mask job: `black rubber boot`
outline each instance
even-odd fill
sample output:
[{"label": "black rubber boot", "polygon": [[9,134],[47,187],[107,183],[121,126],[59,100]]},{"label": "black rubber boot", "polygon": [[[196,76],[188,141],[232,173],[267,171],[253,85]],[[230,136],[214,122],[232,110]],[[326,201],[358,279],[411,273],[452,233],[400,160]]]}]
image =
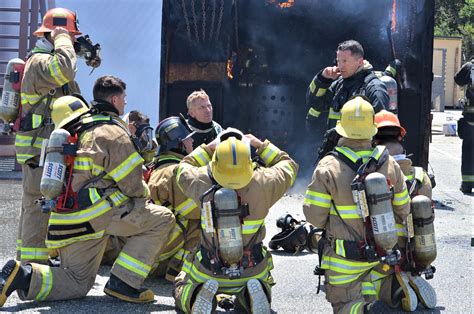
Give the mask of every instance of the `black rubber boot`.
[{"label": "black rubber boot", "polygon": [[117,277],[112,274],[109,279],[105,286],[104,290],[105,294],[128,302],[137,303],[145,303],[154,301],[154,293],[149,289],[136,289],[130,286],[126,283]]},{"label": "black rubber boot", "polygon": [[461,185],[460,190],[461,191],[464,193],[471,193],[472,191],[472,184],[463,182]]},{"label": "black rubber boot", "polygon": [[0,298],[0,307],[3,306],[7,299],[13,291],[18,290],[23,290],[27,295],[31,279],[31,275],[32,271],[31,265],[20,265],[20,262],[15,260],[11,260],[6,263],[2,269],[0,276],[0,287],[1,291]]},{"label": "black rubber boot", "polygon": [[364,308],[364,314],[373,313],[384,313],[391,312],[392,310],[388,305],[383,302],[379,300],[372,302],[365,305]]}]

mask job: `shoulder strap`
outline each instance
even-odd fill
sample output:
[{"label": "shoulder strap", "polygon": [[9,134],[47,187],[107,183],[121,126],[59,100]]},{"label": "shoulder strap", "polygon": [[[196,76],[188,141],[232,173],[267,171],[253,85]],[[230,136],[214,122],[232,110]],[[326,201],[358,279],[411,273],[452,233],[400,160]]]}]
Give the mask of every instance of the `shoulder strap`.
[{"label": "shoulder strap", "polygon": [[366,162],[361,165],[357,171],[357,175],[364,176],[370,173],[378,171],[381,167],[388,159],[390,155],[389,154],[388,150],[383,145],[380,145],[376,146],[372,153],[372,154]]},{"label": "shoulder strap", "polygon": [[368,82],[372,81],[372,80],[377,78],[376,74],[372,71],[366,76],[365,75],[362,85],[359,87],[357,95],[358,94],[366,96],[365,95],[366,93],[365,94],[366,86],[370,83]]},{"label": "shoulder strap", "polygon": [[345,163],[347,165],[355,172],[357,172],[357,171],[362,164],[362,159],[360,158],[356,160],[358,161],[354,163],[351,159],[344,154],[337,150],[334,150],[330,152],[326,155],[331,155],[337,158],[341,161]]},{"label": "shoulder strap", "polygon": [[332,151],[327,154],[334,156],[346,164],[360,176],[362,176],[376,171],[387,161],[389,157],[389,153],[385,146],[379,145],[374,148],[371,155],[367,161],[363,162],[361,157],[355,155],[347,156],[351,152],[344,151],[342,147],[337,147]]},{"label": "shoulder strap", "polygon": [[179,164],[181,160],[181,159],[175,156],[169,155],[162,155],[164,156],[159,156],[147,167],[152,170],[153,170],[158,168],[163,165],[168,164]]}]

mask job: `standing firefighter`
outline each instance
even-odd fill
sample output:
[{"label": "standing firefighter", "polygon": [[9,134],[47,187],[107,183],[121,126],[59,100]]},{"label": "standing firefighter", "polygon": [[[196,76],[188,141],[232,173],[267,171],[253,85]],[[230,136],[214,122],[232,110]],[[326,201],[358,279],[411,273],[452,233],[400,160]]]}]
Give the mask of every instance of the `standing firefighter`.
[{"label": "standing firefighter", "polygon": [[[383,146],[373,148],[371,144],[372,137],[377,131],[374,121],[374,110],[371,104],[362,97],[355,97],[347,102],[341,110],[341,120],[337,123],[336,130],[342,137],[334,151],[322,159],[315,169],[312,180],[306,192],[303,208],[307,220],[315,226],[325,230],[325,235],[320,243],[319,257],[320,265],[317,269],[319,275],[325,274],[326,298],[331,304],[335,313],[346,313],[383,312],[388,310],[388,303],[396,307],[395,292],[402,287],[400,296],[404,309],[412,311],[416,308],[418,302],[414,291],[409,287],[407,273],[397,272],[393,277],[394,267],[400,257],[397,247],[397,236],[395,224],[403,224],[409,212],[409,197],[403,174],[398,165]],[[386,302],[375,301],[379,298]]]},{"label": "standing firefighter", "polygon": [[[273,267],[271,255],[262,244],[265,233],[264,220],[271,206],[278,201],[291,186],[296,178],[298,166],[286,153],[280,150],[268,141],[262,142],[251,134],[243,135],[239,130],[230,130],[222,133],[215,141],[197,148],[180,163],[177,172],[177,181],[183,192],[201,206],[201,245],[194,256],[189,256],[175,282],[174,296],[177,307],[186,312],[201,313],[211,313],[215,304],[215,295],[219,292],[237,296],[236,307],[246,312],[259,313],[270,313],[271,287],[274,283],[270,271]],[[266,166],[258,166],[251,161],[250,146],[257,148],[257,153],[263,160]]]},{"label": "standing firefighter", "polygon": [[[143,179],[142,170],[143,161],[131,141],[127,127],[117,115],[123,113],[123,101],[108,113],[89,114],[90,110],[80,99],[72,96],[64,96],[53,102],[51,115],[56,128],[54,132],[69,132],[68,143],[63,149],[63,154],[75,157],[72,165],[68,166],[72,180],[68,181],[65,191],[68,195],[61,194],[50,216],[46,243],[48,247],[58,249],[61,259],[61,267],[50,267],[34,263],[23,265],[14,260],[7,261],[0,275],[0,305],[3,305],[7,298],[16,289],[21,299],[32,300],[64,300],[85,297],[93,285],[109,235],[127,237],[126,243],[112,267],[110,278],[106,284],[104,291],[108,295],[130,302],[142,303],[154,301],[154,293],[141,287],[153,264],[155,256],[159,254],[171,232],[174,224],[174,216],[167,208],[146,202],[150,192]],[[67,200],[64,204],[61,199]]]},{"label": "standing firefighter", "polygon": [[474,187],[474,106],[474,58],[469,62],[465,63],[459,71],[455,75],[454,79],[457,84],[461,86],[466,86],[466,95],[468,102],[467,106],[463,109],[463,117],[458,122],[458,135],[463,140],[462,149],[462,164],[461,166],[462,182],[460,189],[463,193],[470,193]]},{"label": "standing firefighter", "polygon": [[[324,141],[318,152],[318,160],[335,147],[340,137],[334,128],[341,115],[340,111],[342,107],[349,99],[355,95],[363,95],[367,97],[374,108],[375,112],[388,108],[390,103],[390,97],[387,91],[386,85],[379,79],[371,64],[364,57],[364,50],[361,44],[354,40],[347,40],[338,45],[336,53],[336,57],[337,65],[327,67],[320,71],[313,79],[308,88],[306,96],[306,103],[309,108],[306,118],[306,123],[310,128],[315,123],[317,123],[322,112],[329,110],[328,118],[327,122],[328,130],[324,135]],[[398,71],[400,67],[400,61],[394,59],[382,74],[386,76],[396,77]]]},{"label": "standing firefighter", "polygon": [[339,44],[337,48],[336,55],[337,66],[330,66],[323,69],[315,76],[307,90],[306,103],[310,107],[306,118],[309,123],[314,122],[320,116],[321,112],[329,109],[328,124],[328,128],[332,128],[336,125],[336,121],[340,119],[341,109],[350,97],[359,94],[366,96],[374,108],[375,112],[388,108],[389,98],[386,88],[383,82],[378,79],[371,64],[366,60],[364,60],[364,51],[360,43],[354,40],[349,40]]},{"label": "standing firefighter", "polygon": [[187,154],[193,151],[192,143],[193,145],[192,133],[183,117],[170,117],[160,122],[156,129],[156,138],[159,145],[158,151],[158,155],[150,165],[151,174],[148,184],[151,194],[151,198],[155,204],[160,204],[169,208],[173,211],[176,221],[173,232],[166,247],[157,259],[157,266],[156,275],[163,277],[172,282],[181,270],[183,262],[188,254],[193,253],[196,249],[200,240],[200,213],[199,208],[193,200],[185,195],[183,193],[177,185],[176,178],[176,171],[179,163]]},{"label": "standing firefighter", "polygon": [[43,170],[39,165],[41,149],[44,142],[50,135],[54,127],[51,118],[50,105],[53,100],[61,96],[79,92],[79,87],[75,81],[76,65],[77,58],[73,45],[76,36],[81,34],[77,26],[77,18],[75,13],[63,8],[50,9],[45,15],[41,27],[33,33],[39,38],[27,61],[21,87],[21,97],[22,115],[21,124],[15,140],[15,145],[17,161],[22,166],[23,178],[23,195],[17,244],[18,258],[25,262],[32,261],[40,263],[48,263],[48,250],[45,245],[45,240],[49,215],[41,213],[41,207],[35,202],[42,197],[40,190],[40,181]]}]

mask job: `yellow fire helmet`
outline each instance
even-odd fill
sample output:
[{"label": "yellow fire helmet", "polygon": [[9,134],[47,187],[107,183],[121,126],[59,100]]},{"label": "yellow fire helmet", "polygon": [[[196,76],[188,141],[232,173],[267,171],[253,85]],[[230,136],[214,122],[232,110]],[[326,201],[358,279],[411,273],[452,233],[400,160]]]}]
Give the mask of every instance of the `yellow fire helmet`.
[{"label": "yellow fire helmet", "polygon": [[51,119],[55,125],[55,129],[61,128],[67,124],[85,113],[89,111],[89,107],[80,99],[76,97],[72,96],[62,96],[54,101],[51,107]]},{"label": "yellow fire helmet", "polygon": [[363,98],[359,96],[353,98],[346,102],[341,110],[341,119],[337,122],[336,129],[337,133],[344,137],[352,139],[371,139],[377,132],[377,128],[374,122],[374,110],[371,104]]},{"label": "yellow fire helmet", "polygon": [[211,171],[214,178],[222,187],[232,189],[240,189],[248,185],[252,179],[253,171],[253,167],[251,157],[249,144],[233,136],[231,136],[218,144],[214,153],[211,163]]}]

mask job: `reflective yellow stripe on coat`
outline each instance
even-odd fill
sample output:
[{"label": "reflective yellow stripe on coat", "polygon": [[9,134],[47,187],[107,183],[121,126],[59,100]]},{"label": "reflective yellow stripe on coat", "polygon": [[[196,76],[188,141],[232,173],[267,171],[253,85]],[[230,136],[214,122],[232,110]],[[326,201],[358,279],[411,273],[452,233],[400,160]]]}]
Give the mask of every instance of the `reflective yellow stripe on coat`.
[{"label": "reflective yellow stripe on coat", "polygon": [[304,203],[307,204],[313,205],[325,208],[330,208],[332,199],[330,195],[325,193],[318,192],[308,189],[305,194]]}]

